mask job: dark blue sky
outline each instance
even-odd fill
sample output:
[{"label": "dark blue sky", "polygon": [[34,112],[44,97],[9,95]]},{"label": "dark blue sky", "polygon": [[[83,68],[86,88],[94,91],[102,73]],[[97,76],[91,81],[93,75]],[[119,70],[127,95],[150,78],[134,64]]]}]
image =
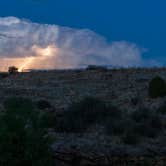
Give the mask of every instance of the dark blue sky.
[{"label": "dark blue sky", "polygon": [[92,30],[106,37],[109,41],[126,40],[130,42],[134,42],[140,46],[148,49],[147,53],[144,54],[145,58],[153,58],[160,61],[166,65],[166,57],[165,59],[166,51],[165,43],[166,35],[166,0],[5,0],[0,2],[0,16],[15,16],[21,18],[25,18],[29,19],[34,22],[54,24],[78,28],[87,28]]}]

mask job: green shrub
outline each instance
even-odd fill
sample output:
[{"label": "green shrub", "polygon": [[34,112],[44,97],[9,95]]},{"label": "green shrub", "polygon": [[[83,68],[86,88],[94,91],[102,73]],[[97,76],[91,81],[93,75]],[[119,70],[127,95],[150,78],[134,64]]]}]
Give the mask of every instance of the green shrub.
[{"label": "green shrub", "polygon": [[20,166],[24,165],[38,166],[42,165],[43,166],[53,166],[53,161],[51,151],[51,140],[47,133],[47,125],[44,121],[45,115],[36,111],[33,106],[33,103],[29,99],[17,98],[11,98],[6,100],[4,104],[6,111],[2,114],[0,116],[0,165]]},{"label": "green shrub", "polygon": [[166,83],[161,77],[157,76],[155,77],[150,81],[149,86],[149,96],[152,98],[154,98],[166,96]]}]

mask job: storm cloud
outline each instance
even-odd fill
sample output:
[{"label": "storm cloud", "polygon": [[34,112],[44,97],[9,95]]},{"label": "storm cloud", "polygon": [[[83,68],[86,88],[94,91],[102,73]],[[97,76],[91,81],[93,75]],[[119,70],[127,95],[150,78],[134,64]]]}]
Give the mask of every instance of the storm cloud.
[{"label": "storm cloud", "polygon": [[[144,62],[142,56],[144,50],[136,45],[136,44],[125,41],[119,41],[109,42],[102,36],[88,29],[76,29],[57,25],[53,25],[34,23],[29,20],[16,18],[17,17],[0,17],[0,57],[1,61],[0,65],[2,66],[5,59],[12,60],[18,60],[29,57],[34,58],[32,63],[30,67],[34,69],[37,63],[38,68],[77,68],[89,65],[102,65],[121,66],[125,67],[132,66],[141,66]],[[55,47],[59,51],[53,51],[52,54],[56,54],[48,58],[40,59],[40,52],[35,48],[47,48],[48,46]]]}]

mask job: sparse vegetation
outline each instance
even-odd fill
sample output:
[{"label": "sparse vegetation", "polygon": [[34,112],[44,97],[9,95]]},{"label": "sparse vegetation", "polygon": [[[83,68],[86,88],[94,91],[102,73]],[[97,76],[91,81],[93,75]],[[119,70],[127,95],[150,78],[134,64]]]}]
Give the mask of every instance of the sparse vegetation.
[{"label": "sparse vegetation", "polygon": [[45,121],[44,122],[45,115],[38,112],[34,109],[33,103],[29,99],[19,98],[11,98],[6,100],[4,104],[6,111],[0,115],[0,154],[1,152],[0,159],[0,165],[8,166],[6,165],[15,166],[27,165],[36,166],[52,166],[53,162],[50,145],[51,145],[51,140],[47,133],[47,125]]},{"label": "sparse vegetation", "polygon": [[[90,155],[91,149],[98,154],[110,151],[114,156],[114,149],[116,154],[121,155],[134,152],[134,154],[141,153],[148,154],[160,152],[164,152],[165,139],[166,119],[165,98],[147,98],[148,87],[148,83],[154,71],[159,74],[161,78],[165,78],[164,72],[154,70],[149,73],[148,69],[144,72],[140,70],[131,69],[126,71],[126,69],[116,70],[107,70],[107,72],[99,72],[95,70],[91,71],[83,70],[79,73],[74,70],[43,72],[34,72],[12,75],[5,79],[1,79],[0,85],[1,87],[1,104],[0,108],[3,112],[0,113],[0,152],[4,151],[4,154],[0,156],[0,161],[5,162],[7,158],[11,165],[13,164],[18,165],[18,161],[24,165],[29,164],[30,153],[37,152],[31,157],[35,164],[41,160],[42,164],[46,161],[52,160],[50,147],[51,143],[47,135],[47,130],[50,136],[56,137],[53,147],[54,152],[67,150],[69,151],[75,149],[82,153],[82,149]],[[3,103],[4,99],[2,95],[6,98],[12,96],[26,96],[32,100],[18,97],[10,98]],[[33,149],[30,145],[27,147],[27,143],[33,145]],[[93,97],[83,97],[89,95]],[[41,82],[38,85],[38,79]],[[108,79],[104,79],[111,75]],[[136,81],[141,79],[144,81]],[[150,146],[152,142],[154,146]],[[43,143],[42,140],[47,142]]]},{"label": "sparse vegetation", "polygon": [[147,137],[154,138],[158,136],[163,131],[164,127],[160,113],[146,109],[139,109],[133,112],[123,112],[115,107],[106,104],[102,101],[98,99],[91,97],[87,97],[89,98],[85,98],[79,102],[72,104],[66,112],[65,110],[63,117],[57,122],[56,127],[56,131],[62,132],[75,133],[86,132],[87,129],[94,126],[96,124],[103,126],[107,134],[111,136],[119,136],[125,144],[136,144],[142,141],[142,137]]},{"label": "sparse vegetation", "polygon": [[166,84],[165,80],[158,76],[155,77],[150,81],[149,86],[149,96],[152,98],[154,98],[166,96]]}]

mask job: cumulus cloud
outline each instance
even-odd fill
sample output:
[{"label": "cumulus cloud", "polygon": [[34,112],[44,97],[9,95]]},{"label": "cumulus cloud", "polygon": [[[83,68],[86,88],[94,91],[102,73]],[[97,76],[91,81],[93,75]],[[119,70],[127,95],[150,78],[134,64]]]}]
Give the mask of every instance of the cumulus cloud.
[{"label": "cumulus cloud", "polygon": [[[108,42],[104,37],[99,35],[92,31],[87,29],[77,29],[55,25],[42,24],[34,23],[28,20],[16,18],[17,17],[0,17],[0,58],[1,60],[0,65],[2,68],[4,64],[10,65],[14,62],[25,67],[34,68],[72,68],[83,67],[90,64],[97,65],[102,65],[121,66],[125,67],[130,66],[139,66],[143,64],[142,54],[144,49],[138,47],[136,44],[125,41]],[[42,50],[45,52],[51,50],[51,56],[42,56]],[[31,61],[28,60],[28,57],[31,58]]]}]

